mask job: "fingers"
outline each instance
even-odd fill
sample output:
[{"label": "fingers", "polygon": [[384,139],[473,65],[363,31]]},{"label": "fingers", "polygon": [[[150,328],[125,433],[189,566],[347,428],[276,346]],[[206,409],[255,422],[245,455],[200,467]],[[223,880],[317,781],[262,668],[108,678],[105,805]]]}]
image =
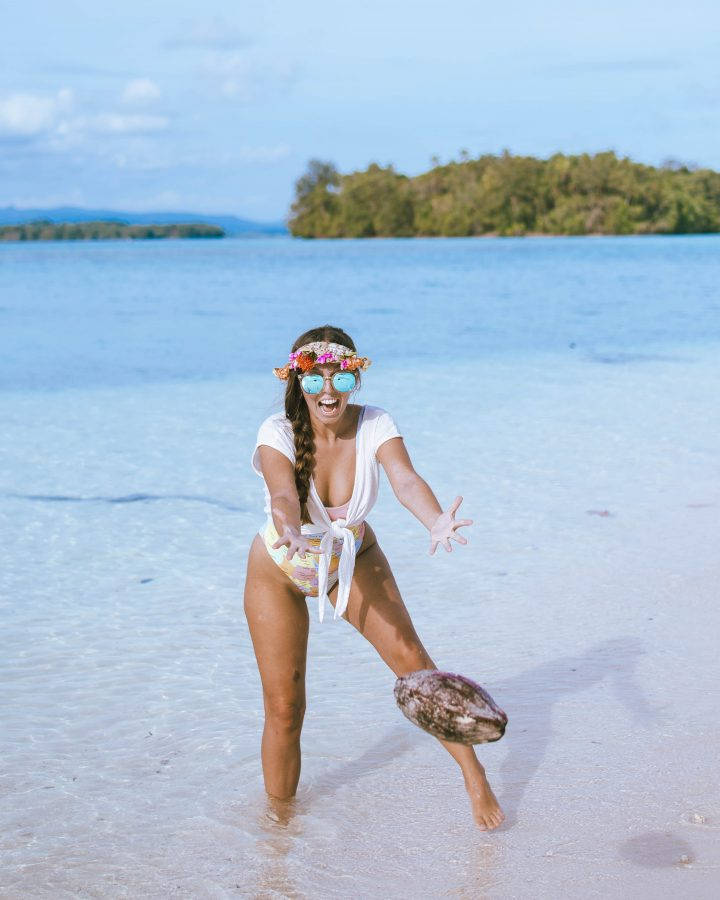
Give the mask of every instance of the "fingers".
[{"label": "fingers", "polygon": [[434,555],[436,549],[438,544],[438,541],[432,541],[431,543],[431,547],[429,551],[429,555]]},{"label": "fingers", "polygon": [[311,546],[304,546],[298,545],[295,551],[301,558],[306,559],[308,554],[319,556],[323,553],[320,548]]},{"label": "fingers", "polygon": [[468,526],[473,524],[473,520],[465,519],[466,520],[461,520],[457,521],[454,523],[454,527]]},{"label": "fingers", "polygon": [[450,513],[453,517],[462,502],[462,496],[457,496],[454,501],[449,510]]},{"label": "fingers", "polygon": [[299,545],[288,547],[288,558],[291,558],[295,555],[306,562],[308,555],[320,555],[321,551],[319,549],[311,547],[304,547]]},{"label": "fingers", "polygon": [[466,538],[458,534],[454,533],[449,536],[457,542],[465,546],[468,542]]},{"label": "fingers", "polygon": [[443,545],[445,549],[448,553],[452,552],[452,548],[451,546],[448,538],[447,537],[443,543]]}]

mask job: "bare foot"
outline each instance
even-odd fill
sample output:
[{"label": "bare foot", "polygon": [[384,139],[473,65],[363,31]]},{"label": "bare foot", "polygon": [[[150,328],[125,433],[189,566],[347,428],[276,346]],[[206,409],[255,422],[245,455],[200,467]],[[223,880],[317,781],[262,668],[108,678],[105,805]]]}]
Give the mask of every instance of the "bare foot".
[{"label": "bare foot", "polygon": [[505,817],[488,782],[483,768],[479,765],[479,768],[471,774],[465,776],[465,783],[471,803],[474,819],[480,830],[492,830],[501,824]]},{"label": "bare foot", "polygon": [[276,824],[284,826],[288,825],[294,816],[296,804],[294,797],[286,799],[279,798],[266,794],[267,803],[265,813],[267,819]]}]

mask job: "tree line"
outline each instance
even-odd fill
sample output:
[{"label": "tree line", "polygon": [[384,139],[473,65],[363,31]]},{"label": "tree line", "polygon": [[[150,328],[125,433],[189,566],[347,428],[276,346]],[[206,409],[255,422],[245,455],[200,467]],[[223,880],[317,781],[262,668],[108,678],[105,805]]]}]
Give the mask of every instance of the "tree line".
[{"label": "tree line", "polygon": [[23,224],[0,227],[0,241],[38,241],[69,240],[144,239],[187,238],[222,238],[226,234],[221,227],[201,223],[161,225],[157,224],[143,225],[132,225],[117,221],[103,221],[72,223],[55,223],[43,220]]},{"label": "tree line", "polygon": [[306,172],[298,179],[288,223],[292,235],[301,237],[512,236],[536,234],[560,235],[659,234],[707,233],[720,231],[720,173],[671,161],[659,167],[636,163],[611,151],[594,154],[566,155],[558,153],[547,159],[514,155],[506,151],[499,155],[484,155],[472,159],[464,152],[459,160],[442,165],[436,158],[432,169],[412,178],[395,171],[392,165],[381,166],[374,162],[364,170],[341,175],[333,163],[315,159],[310,161]]}]

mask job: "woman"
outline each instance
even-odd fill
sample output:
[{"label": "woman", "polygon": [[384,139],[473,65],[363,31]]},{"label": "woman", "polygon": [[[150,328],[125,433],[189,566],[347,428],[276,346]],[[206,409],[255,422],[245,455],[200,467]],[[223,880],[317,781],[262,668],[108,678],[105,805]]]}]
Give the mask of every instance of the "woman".
[{"label": "woman", "polygon": [[[253,458],[253,469],[264,478],[267,521],[250,546],[245,593],[245,609],[262,683],[265,715],[261,752],[265,786],[270,797],[285,800],[295,795],[300,773],[300,736],[305,708],[305,673],[309,618],[306,597],[317,595],[321,622],[327,599],[375,648],[397,677],[421,669],[437,669],[418,637],[386,559],[369,524],[364,521],[377,496],[380,463],[398,500],[429,529],[432,554],[440,543],[450,553],[450,540],[467,543],[457,529],[473,522],[454,519],[462,498],[443,511],[427,483],[416,473],[393,419],[380,408],[356,405],[349,402],[360,383],[360,373],[371,361],[357,355],[353,341],[342,329],[326,326],[305,332],[295,342],[287,365],[273,371],[286,382],[285,413],[271,416],[261,425]],[[440,740],[462,770],[477,825],[484,830],[496,828],[504,817],[472,747]]]}]

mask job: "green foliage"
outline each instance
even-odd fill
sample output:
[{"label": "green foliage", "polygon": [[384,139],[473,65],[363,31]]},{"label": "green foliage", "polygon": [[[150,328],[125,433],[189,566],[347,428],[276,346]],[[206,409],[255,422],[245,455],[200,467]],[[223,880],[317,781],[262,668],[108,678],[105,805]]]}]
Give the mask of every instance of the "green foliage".
[{"label": "green foliage", "polygon": [[306,237],[443,236],[553,234],[558,235],[680,233],[720,232],[720,172],[697,169],[669,160],[659,168],[632,162],[611,152],[571,156],[556,154],[546,160],[503,153],[472,158],[463,150],[459,160],[443,164],[434,156],[431,170],[410,178],[373,162],[366,170],[341,175],[332,163],[312,159],[305,174],[298,180],[289,223],[292,235]]},{"label": "green foliage", "polygon": [[52,223],[46,220],[40,220],[25,224],[4,226],[0,227],[0,241],[74,240],[134,239],[191,238],[217,238],[225,236],[223,229],[217,226],[200,223],[163,225],[130,225],[126,223],[114,221],[104,221],[73,223]]},{"label": "green foliage", "polygon": [[308,163],[308,170],[295,184],[296,199],[291,209],[294,234],[304,237],[340,236],[336,233],[339,209],[335,190],[340,182],[340,176],[333,164],[314,159]]}]

